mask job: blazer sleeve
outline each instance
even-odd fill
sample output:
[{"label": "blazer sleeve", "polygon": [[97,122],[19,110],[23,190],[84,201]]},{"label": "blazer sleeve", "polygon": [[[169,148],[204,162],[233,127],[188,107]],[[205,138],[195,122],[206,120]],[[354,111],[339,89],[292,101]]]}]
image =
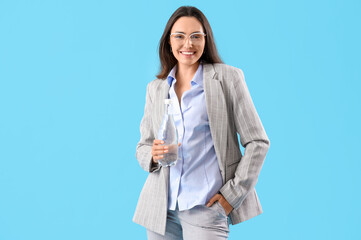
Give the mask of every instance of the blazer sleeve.
[{"label": "blazer sleeve", "polygon": [[152,114],[153,103],[150,94],[151,82],[147,86],[146,99],[143,117],[140,124],[140,132],[141,136],[140,140],[137,145],[136,150],[136,157],[140,165],[145,171],[149,172],[153,172],[158,170],[162,167],[158,164],[152,164],[152,156],[151,152],[153,143],[155,136],[153,129]]},{"label": "blazer sleeve", "polygon": [[257,113],[246,84],[242,70],[238,69],[235,72],[233,80],[233,90],[231,87],[231,99],[233,111],[230,115],[234,118],[236,129],[240,137],[241,144],[245,149],[244,154],[236,169],[234,178],[231,179],[225,183],[220,190],[221,194],[223,195],[233,208],[237,209],[255,186],[267,152],[270,146],[270,142],[267,136],[260,119]]}]

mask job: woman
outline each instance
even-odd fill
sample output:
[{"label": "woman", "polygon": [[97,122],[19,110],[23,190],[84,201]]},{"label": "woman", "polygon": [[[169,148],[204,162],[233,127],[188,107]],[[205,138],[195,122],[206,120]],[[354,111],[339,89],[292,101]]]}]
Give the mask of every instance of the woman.
[{"label": "woman", "polygon": [[[170,17],[160,41],[159,53],[161,64],[161,70],[156,80],[148,83],[144,115],[140,125],[141,138],[137,146],[136,156],[142,168],[149,174],[140,196],[133,221],[146,227],[148,239],[228,239],[229,223],[236,224],[249,219],[262,213],[255,186],[270,143],[252,101],[241,70],[237,68],[223,64],[218,54],[209,22],[200,10],[194,7],[180,7]],[[173,114],[179,137],[179,159],[175,166],[163,167],[157,163],[167,151],[161,140],[156,139],[158,129],[162,121],[165,97],[176,100],[169,110]],[[237,133],[245,150],[243,157],[238,142]]]}]

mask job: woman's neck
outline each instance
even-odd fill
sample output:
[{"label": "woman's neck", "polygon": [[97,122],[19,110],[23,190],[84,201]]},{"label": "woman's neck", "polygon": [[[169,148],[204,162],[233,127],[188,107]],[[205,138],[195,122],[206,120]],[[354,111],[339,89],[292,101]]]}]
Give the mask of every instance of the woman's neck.
[{"label": "woman's neck", "polygon": [[177,82],[178,81],[185,83],[183,82],[190,82],[195,74],[200,64],[199,61],[192,65],[186,65],[180,64],[178,63],[176,75]]}]

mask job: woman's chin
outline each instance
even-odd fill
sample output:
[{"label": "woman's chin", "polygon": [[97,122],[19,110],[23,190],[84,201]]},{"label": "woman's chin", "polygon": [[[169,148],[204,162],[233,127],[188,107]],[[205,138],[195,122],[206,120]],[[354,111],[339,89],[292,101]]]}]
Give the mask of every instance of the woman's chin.
[{"label": "woman's chin", "polygon": [[178,62],[181,64],[188,65],[192,65],[198,62],[199,58],[190,58],[192,59],[186,58],[187,59],[182,58],[177,60],[179,61]]}]

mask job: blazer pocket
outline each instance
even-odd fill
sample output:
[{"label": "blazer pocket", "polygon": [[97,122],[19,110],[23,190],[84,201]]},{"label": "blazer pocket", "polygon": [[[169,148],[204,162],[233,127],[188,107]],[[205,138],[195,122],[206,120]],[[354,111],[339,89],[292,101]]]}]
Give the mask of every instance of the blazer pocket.
[{"label": "blazer pocket", "polygon": [[226,171],[226,182],[230,179],[234,178],[235,174],[235,172],[239,163],[240,162],[242,157],[241,157],[239,158],[238,158],[228,162],[227,164]]},{"label": "blazer pocket", "polygon": [[227,162],[227,167],[229,167],[236,164],[240,162],[242,157],[241,157],[234,159]]}]

